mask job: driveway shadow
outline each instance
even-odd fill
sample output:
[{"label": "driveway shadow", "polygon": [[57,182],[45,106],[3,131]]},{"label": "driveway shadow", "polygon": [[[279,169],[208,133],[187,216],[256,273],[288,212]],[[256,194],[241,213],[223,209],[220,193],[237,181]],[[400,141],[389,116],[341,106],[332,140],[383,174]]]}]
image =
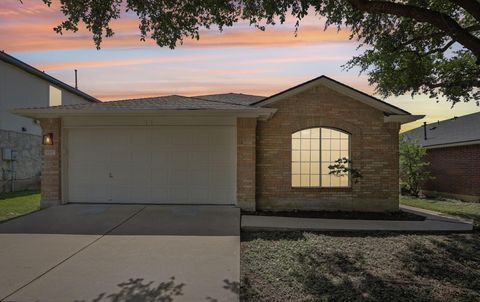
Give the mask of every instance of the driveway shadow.
[{"label": "driveway shadow", "polygon": [[218,236],[240,236],[240,209],[230,206],[152,205],[73,204],[69,204],[45,209],[14,219],[0,223],[0,234],[62,234],[85,235],[103,235],[107,234],[118,235],[167,235]]}]

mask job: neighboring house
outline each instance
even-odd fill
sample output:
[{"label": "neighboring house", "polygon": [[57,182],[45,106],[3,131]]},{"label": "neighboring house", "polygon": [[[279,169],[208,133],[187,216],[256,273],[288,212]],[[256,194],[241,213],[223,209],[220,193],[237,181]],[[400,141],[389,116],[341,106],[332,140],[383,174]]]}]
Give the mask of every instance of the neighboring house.
[{"label": "neighboring house", "polygon": [[0,192],[25,189],[38,187],[41,167],[41,129],[37,121],[13,114],[10,110],[20,107],[39,107],[97,102],[98,100],[64,83],[5,53],[0,51],[0,157]]},{"label": "neighboring house", "polygon": [[434,179],[430,180],[425,186],[425,193],[428,195],[442,195],[448,197],[456,198],[467,201],[480,202],[480,112],[475,113],[429,124],[423,126],[409,131],[402,134],[408,138],[415,140],[421,145],[427,149],[427,161],[430,162],[429,169]]},{"label": "neighboring house", "polygon": [[[177,95],[109,102],[14,110],[17,114],[39,120],[46,138],[53,139],[53,144],[44,146],[44,177],[48,180],[42,183],[42,206],[48,206],[71,202],[82,203],[131,203],[236,205],[245,210],[329,210],[396,211],[399,206],[399,125],[421,118],[324,76],[317,78],[269,97],[263,97],[240,94],[227,94],[186,97]],[[362,177],[357,183],[348,176],[340,177],[329,175],[329,165],[339,157],[347,157],[353,161],[353,167],[361,171]]]}]

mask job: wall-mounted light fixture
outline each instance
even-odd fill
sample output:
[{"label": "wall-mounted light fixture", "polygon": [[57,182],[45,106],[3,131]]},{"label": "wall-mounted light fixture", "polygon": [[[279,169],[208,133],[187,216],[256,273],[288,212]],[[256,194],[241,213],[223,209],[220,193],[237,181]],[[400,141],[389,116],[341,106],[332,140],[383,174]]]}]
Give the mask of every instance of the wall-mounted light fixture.
[{"label": "wall-mounted light fixture", "polygon": [[45,145],[53,145],[53,133],[46,133],[48,134],[44,134],[42,140],[42,144]]}]

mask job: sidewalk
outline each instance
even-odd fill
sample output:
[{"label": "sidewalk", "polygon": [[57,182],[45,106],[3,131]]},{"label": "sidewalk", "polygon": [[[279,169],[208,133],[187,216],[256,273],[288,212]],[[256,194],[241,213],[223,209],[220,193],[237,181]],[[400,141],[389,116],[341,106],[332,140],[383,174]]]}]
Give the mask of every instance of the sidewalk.
[{"label": "sidewalk", "polygon": [[408,206],[401,205],[400,208],[403,211],[426,217],[425,221],[403,221],[381,220],[359,220],[306,218],[268,216],[242,215],[241,222],[241,229],[244,231],[298,231],[302,230],[317,231],[394,231],[417,232],[467,232],[473,230],[473,221],[451,216],[436,212]]}]

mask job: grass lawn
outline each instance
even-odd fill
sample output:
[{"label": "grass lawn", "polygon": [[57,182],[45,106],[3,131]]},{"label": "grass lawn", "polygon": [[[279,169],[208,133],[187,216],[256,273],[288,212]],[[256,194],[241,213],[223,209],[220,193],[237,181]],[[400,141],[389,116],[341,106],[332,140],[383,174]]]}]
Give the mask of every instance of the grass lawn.
[{"label": "grass lawn", "polygon": [[[266,232],[242,233],[241,244],[241,297],[243,301],[446,301],[480,301],[480,233],[477,229],[474,233],[456,234],[359,233]],[[478,226],[480,215],[480,204],[472,204],[453,201],[439,201],[415,199],[402,197],[402,203],[446,213],[475,219]]]},{"label": "grass lawn", "polygon": [[474,222],[477,228],[480,227],[480,203],[473,203],[463,202],[458,200],[448,199],[422,199],[413,197],[405,196],[400,196],[400,203],[405,205],[417,207],[444,213],[474,220]]},{"label": "grass lawn", "polygon": [[22,192],[6,193],[0,193],[0,221],[10,218],[28,213],[38,209],[40,202],[40,193],[37,191],[20,191]]}]

